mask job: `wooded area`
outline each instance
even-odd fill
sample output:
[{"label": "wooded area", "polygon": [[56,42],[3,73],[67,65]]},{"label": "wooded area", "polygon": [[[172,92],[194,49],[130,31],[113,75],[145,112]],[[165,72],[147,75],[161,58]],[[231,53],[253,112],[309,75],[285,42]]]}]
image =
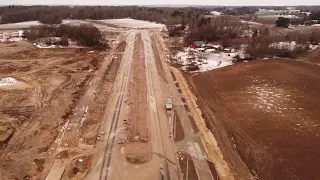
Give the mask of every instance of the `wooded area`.
[{"label": "wooded area", "polygon": [[24,34],[28,40],[33,41],[34,41],[39,38],[56,37],[60,37],[61,39],[62,40],[58,43],[61,45],[67,46],[68,44],[68,38],[78,42],[80,46],[81,45],[92,47],[96,46],[97,47],[106,47],[107,45],[105,38],[99,30],[99,29],[92,25],[87,24],[83,24],[79,26],[74,26],[66,25],[62,24],[64,25],[55,26],[47,25],[35,26],[25,31]]},{"label": "wooded area", "polygon": [[127,18],[129,17],[134,19],[143,20],[167,24],[179,24],[184,21],[188,21],[195,18],[199,17],[199,15],[208,13],[207,11],[202,9],[189,7],[187,8],[174,8],[164,7],[154,8],[150,7],[130,6],[72,6],[74,7],[66,6],[6,6],[4,7],[0,7],[1,24],[9,23],[13,23],[27,21],[36,21],[38,20],[47,24],[56,24],[62,19],[94,19],[92,20],[106,19]]},{"label": "wooded area", "polygon": [[189,42],[200,39],[206,41],[217,41],[222,39],[235,38],[241,37],[245,35],[245,30],[248,30],[249,28],[246,24],[242,23],[241,22],[238,18],[230,16],[217,16],[219,17],[211,18],[201,18],[191,21],[189,24],[190,33],[189,34],[185,39],[186,42]]}]

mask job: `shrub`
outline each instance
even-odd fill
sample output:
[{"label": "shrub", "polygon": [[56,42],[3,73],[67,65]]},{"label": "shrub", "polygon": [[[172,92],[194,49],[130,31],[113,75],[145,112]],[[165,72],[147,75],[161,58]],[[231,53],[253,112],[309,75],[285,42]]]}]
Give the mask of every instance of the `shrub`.
[{"label": "shrub", "polygon": [[168,33],[170,37],[177,37],[181,36],[182,33],[177,29],[176,28],[172,28],[168,30]]},{"label": "shrub", "polygon": [[279,17],[276,22],[276,26],[279,27],[283,27],[287,28],[288,27],[290,23],[290,19],[289,18]]}]

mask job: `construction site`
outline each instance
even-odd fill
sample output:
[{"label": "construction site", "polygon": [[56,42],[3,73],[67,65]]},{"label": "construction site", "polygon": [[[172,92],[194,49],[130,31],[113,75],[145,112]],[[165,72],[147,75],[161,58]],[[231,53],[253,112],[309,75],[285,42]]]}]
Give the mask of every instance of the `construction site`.
[{"label": "construction site", "polygon": [[[319,101],[320,83],[319,48],[295,60],[283,59],[256,60],[243,62],[201,73],[186,73],[170,62],[170,39],[164,26],[144,21],[142,25],[131,19],[97,21],[89,20],[73,21],[69,23],[89,23],[98,28],[107,37],[109,48],[97,49],[86,47],[69,48],[51,47],[40,47],[24,39],[17,41],[0,43],[0,179],[7,180],[16,179],[77,180],[81,179],[94,180],[120,180],[124,179],[141,180],[159,179],[164,180],[202,180],[219,179],[223,180],[276,179],[315,179],[319,178],[320,118]],[[15,31],[20,29],[9,29]]]}]

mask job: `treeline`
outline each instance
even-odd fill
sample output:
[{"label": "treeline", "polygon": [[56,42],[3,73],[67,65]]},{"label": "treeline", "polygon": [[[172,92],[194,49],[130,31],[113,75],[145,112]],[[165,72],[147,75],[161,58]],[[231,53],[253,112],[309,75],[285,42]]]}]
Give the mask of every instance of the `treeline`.
[{"label": "treeline", "polygon": [[309,25],[320,24],[320,11],[318,12],[311,12],[310,15],[303,14],[298,18],[289,18],[279,17],[276,22],[276,26],[281,27],[287,27],[291,24],[292,25]]},{"label": "treeline", "polygon": [[34,41],[40,38],[58,37],[62,40],[58,43],[61,45],[67,46],[68,44],[68,40],[69,38],[74,41],[78,42],[79,45],[82,45],[92,47],[107,47],[107,44],[105,38],[101,32],[95,26],[88,24],[84,24],[77,26],[66,25],[62,24],[57,26],[47,25],[36,26],[32,27],[24,32],[25,37],[30,41]]},{"label": "treeline", "polygon": [[317,45],[320,41],[320,32],[318,29],[314,29],[310,32],[304,33],[298,31],[290,32],[286,36],[281,35],[277,36],[271,35],[269,29],[265,27],[261,27],[260,29],[255,29],[253,34],[249,41],[249,43],[246,49],[246,52],[255,57],[259,57],[274,56],[282,57],[297,58],[301,54],[307,52],[309,49],[309,45],[312,44]]},{"label": "treeline", "polygon": [[260,10],[259,9],[254,7],[237,7],[233,8],[227,7],[218,7],[220,8],[216,8],[213,10],[223,13],[225,15],[231,15],[235,16],[240,15],[255,14],[255,13]]},{"label": "treeline", "polygon": [[187,7],[189,8],[170,8],[164,7],[154,8],[150,7],[130,6],[76,6],[72,7],[68,6],[6,6],[0,8],[1,23],[13,23],[27,21],[35,21],[39,20],[45,23],[47,22],[55,24],[59,22],[62,19],[91,19],[95,20],[104,19],[127,18],[129,17],[135,19],[144,20],[162,23],[167,24],[179,24],[183,21],[188,21],[191,19],[198,17],[202,14],[207,14],[206,10],[195,8]]},{"label": "treeline", "polygon": [[189,23],[189,29],[190,33],[188,35],[185,39],[186,43],[196,40],[210,41],[227,40],[235,38],[237,38],[245,36],[245,31],[249,29],[249,27],[245,24],[241,23],[241,22],[238,18],[230,16],[217,16],[219,17],[211,18],[201,18],[194,20]]},{"label": "treeline", "polygon": [[319,20],[320,22],[320,11],[315,11],[311,12],[311,13],[309,17],[311,20]]}]

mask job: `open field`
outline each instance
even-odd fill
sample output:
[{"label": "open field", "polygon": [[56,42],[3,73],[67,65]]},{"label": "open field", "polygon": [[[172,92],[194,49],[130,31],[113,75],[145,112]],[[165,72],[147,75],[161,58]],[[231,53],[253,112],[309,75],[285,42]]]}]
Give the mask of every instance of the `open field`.
[{"label": "open field", "polygon": [[315,64],[289,60],[265,60],[263,61],[254,61],[247,63],[238,63],[232,66],[208,72],[192,77],[191,82],[198,99],[198,103],[202,109],[208,127],[214,134],[226,160],[230,166],[236,179],[241,179],[240,172],[243,167],[248,166],[253,175],[260,179],[305,179],[315,180],[319,178],[320,156],[320,132],[319,128],[320,122],[320,105],[319,101],[320,97],[320,66]]}]

